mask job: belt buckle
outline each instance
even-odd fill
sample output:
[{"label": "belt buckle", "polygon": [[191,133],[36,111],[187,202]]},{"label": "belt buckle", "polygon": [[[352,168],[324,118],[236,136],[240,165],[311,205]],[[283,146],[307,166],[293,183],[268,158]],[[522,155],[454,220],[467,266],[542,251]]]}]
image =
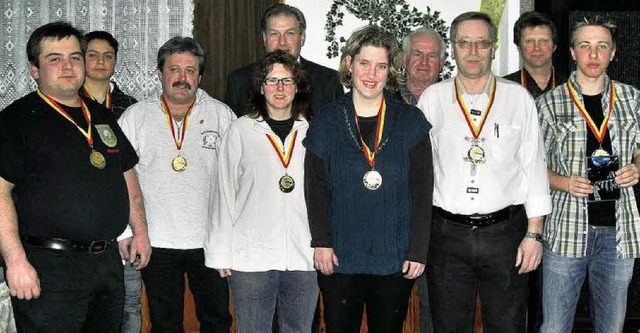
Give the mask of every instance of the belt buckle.
[{"label": "belt buckle", "polygon": [[470,226],[475,229],[475,228],[484,227],[491,225],[494,220],[492,216],[490,215],[483,215],[481,216],[470,216],[468,220]]},{"label": "belt buckle", "polygon": [[106,249],[107,245],[107,241],[105,240],[101,240],[97,241],[92,241],[89,247],[89,253],[100,253],[104,251]]},{"label": "belt buckle", "polygon": [[482,226],[483,222],[483,217],[470,215],[468,218],[468,224],[474,229],[475,229]]}]

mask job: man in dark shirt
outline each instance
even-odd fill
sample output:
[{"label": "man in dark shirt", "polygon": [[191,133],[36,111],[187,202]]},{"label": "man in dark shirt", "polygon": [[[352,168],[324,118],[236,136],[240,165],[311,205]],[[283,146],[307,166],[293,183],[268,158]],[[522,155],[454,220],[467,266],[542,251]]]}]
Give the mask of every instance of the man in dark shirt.
[{"label": "man in dark shirt", "polygon": [[552,90],[555,86],[563,84],[568,79],[563,75],[555,72],[552,63],[552,55],[556,48],[557,42],[556,30],[553,21],[540,12],[531,11],[522,14],[516,22],[514,26],[514,42],[520,52],[523,62],[523,68],[504,77],[504,78],[518,83],[525,87],[530,92],[534,99],[546,92]]},{"label": "man in dark shirt", "polygon": [[[121,91],[115,82],[111,81],[116,65],[119,43],[111,34],[105,31],[92,31],[85,34],[87,46],[85,61],[86,76],[85,81],[80,93],[107,107],[114,115],[118,119],[127,108],[138,101]],[[142,280],[140,272],[132,267],[132,263],[136,259],[129,256],[129,246],[132,239],[130,229],[117,238],[121,255],[126,262],[124,269],[124,278],[125,294],[122,321],[122,333],[140,332],[142,321],[140,300],[142,291]]]},{"label": "man in dark shirt", "polygon": [[[553,21],[540,12],[531,11],[522,14],[514,26],[514,41],[521,55],[523,62],[523,68],[506,76],[506,79],[519,83],[527,89],[534,99],[541,95],[566,82],[567,78],[555,71],[552,65],[552,55],[556,48],[556,30]],[[542,319],[541,306],[541,276],[542,264],[539,269],[529,274],[528,330],[532,332],[538,331]]]},{"label": "man in dark shirt", "polygon": [[[7,282],[11,292],[16,325],[19,332],[119,332],[123,299],[123,276],[122,265],[115,239],[129,222],[134,234],[131,244],[131,255],[141,257],[133,266],[139,269],[146,265],[151,255],[140,190],[133,168],[138,159],[133,149],[108,110],[91,99],[79,97],[78,91],[85,79],[83,37],[77,29],[65,22],[54,22],[35,29],[27,44],[30,73],[38,84],[38,90],[14,102],[0,113],[0,252],[5,260]],[[12,190],[17,193],[15,204],[11,196]]]},{"label": "man in dark shirt", "polygon": [[[333,101],[345,93],[340,82],[336,71],[325,67],[305,59],[300,56],[301,47],[304,45],[305,39],[306,20],[302,12],[297,8],[284,4],[276,4],[265,11],[261,20],[261,27],[264,45],[267,53],[280,49],[290,54],[299,60],[303,69],[307,71],[310,77],[312,93],[311,112],[316,111],[321,106]],[[228,77],[226,93],[224,101],[234,112],[238,117],[243,114],[243,108],[248,99],[249,79],[256,64],[252,64],[233,71]]]},{"label": "man in dark shirt", "polygon": [[86,77],[83,87],[80,92],[84,95],[95,100],[110,109],[117,119],[129,106],[137,102],[136,99],[124,93],[111,78],[114,73],[117,60],[117,56],[119,45],[118,41],[109,33],[105,31],[93,31],[85,34],[87,46],[85,63],[86,65]]}]

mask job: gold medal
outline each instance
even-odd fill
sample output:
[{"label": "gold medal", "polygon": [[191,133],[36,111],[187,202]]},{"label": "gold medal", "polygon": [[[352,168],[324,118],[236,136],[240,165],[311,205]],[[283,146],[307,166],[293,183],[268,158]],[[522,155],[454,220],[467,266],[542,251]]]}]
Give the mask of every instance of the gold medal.
[{"label": "gold medal", "polygon": [[171,165],[172,169],[177,172],[182,172],[186,169],[187,165],[187,162],[185,158],[181,156],[177,156],[172,160]]},{"label": "gold medal", "polygon": [[178,152],[178,156],[174,158],[171,162],[171,166],[174,171],[179,172],[183,172],[187,166],[187,162],[185,158],[180,155],[181,148],[184,141],[185,135],[187,128],[189,119],[189,115],[196,101],[195,97],[190,105],[187,110],[184,117],[184,121],[183,125],[184,127],[181,132],[178,126],[178,131],[180,135],[179,140],[176,136],[173,123],[174,123],[169,107],[164,97],[165,96],[160,96],[161,102],[166,115],[166,119],[168,124]]},{"label": "gold medal", "polygon": [[279,183],[279,187],[281,191],[285,193],[289,193],[292,192],[295,186],[295,182],[293,178],[287,174],[286,174],[280,178]]},{"label": "gold medal", "polygon": [[291,160],[296,143],[298,131],[297,129],[292,135],[291,139],[290,139],[288,148],[285,154],[284,146],[281,148],[278,144],[276,137],[273,135],[266,133],[265,134],[267,138],[273,147],[277,154],[281,163],[285,170],[285,175],[279,179],[279,189],[284,193],[288,193],[292,192],[295,187],[295,182],[293,178],[286,173]]},{"label": "gold medal", "polygon": [[476,164],[480,164],[485,162],[485,153],[483,149],[477,145],[473,145],[469,150],[467,154],[467,157],[471,163]]},{"label": "gold medal", "polygon": [[382,177],[380,173],[378,171],[374,170],[369,170],[371,171],[366,172],[363,177],[363,183],[366,188],[370,190],[376,190],[381,186],[382,182]]},{"label": "gold medal", "polygon": [[90,163],[95,167],[99,169],[104,169],[106,165],[106,161],[104,157],[100,152],[93,150],[92,150],[90,154]]}]

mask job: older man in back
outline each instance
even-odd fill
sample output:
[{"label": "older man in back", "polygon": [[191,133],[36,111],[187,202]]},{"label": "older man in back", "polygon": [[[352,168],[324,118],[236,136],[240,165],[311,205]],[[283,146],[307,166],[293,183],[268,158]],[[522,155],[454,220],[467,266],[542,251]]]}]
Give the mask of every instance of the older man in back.
[{"label": "older man in back", "polygon": [[[433,28],[422,27],[413,31],[404,37],[402,41],[403,54],[402,58],[404,69],[404,75],[405,81],[398,91],[395,96],[406,103],[415,106],[423,92],[431,85],[437,81],[445,62],[445,52],[446,46],[444,40]],[[417,281],[420,309],[420,328],[422,333],[429,333],[433,332],[432,316],[430,312],[426,274],[415,280]]]},{"label": "older man in back", "polygon": [[503,78],[519,83],[530,92],[534,99],[545,93],[566,82],[567,78],[560,73],[556,73],[552,63],[552,57],[557,45],[557,35],[555,26],[552,20],[544,14],[539,12],[531,11],[522,14],[516,22],[514,26],[514,43],[517,47],[523,62],[523,67],[519,70],[512,73]]},{"label": "older man in back", "polygon": [[432,29],[427,27],[422,27],[413,31],[403,38],[402,42],[403,52],[402,59],[403,61],[405,82],[397,93],[396,97],[403,100],[408,104],[415,106],[421,95],[429,86],[437,81],[445,62],[445,52],[446,46],[442,37],[439,33]]},{"label": "older man in back", "polygon": [[[303,69],[307,71],[310,77],[312,93],[311,107],[313,111],[343,95],[344,91],[336,71],[325,67],[300,57],[300,52],[306,38],[306,21],[304,15],[298,8],[284,4],[276,4],[265,11],[261,20],[261,28],[264,45],[267,53],[280,49],[290,54],[298,59]],[[249,78],[256,64],[251,64],[231,72],[227,80],[227,87],[224,102],[240,117],[243,113],[243,108],[248,99]]]}]

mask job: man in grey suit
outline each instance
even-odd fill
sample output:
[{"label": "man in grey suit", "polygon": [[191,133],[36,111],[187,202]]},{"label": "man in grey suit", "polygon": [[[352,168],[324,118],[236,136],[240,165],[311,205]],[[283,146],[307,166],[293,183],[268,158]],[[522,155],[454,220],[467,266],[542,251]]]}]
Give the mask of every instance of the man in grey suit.
[{"label": "man in grey suit", "polygon": [[[300,52],[305,40],[306,21],[304,15],[298,8],[284,4],[276,4],[266,10],[261,19],[261,29],[265,48],[267,53],[280,49],[292,55],[300,61],[302,68],[308,72],[311,81],[312,97],[311,102],[312,112],[318,110],[320,106],[329,103],[341,96],[344,92],[336,71],[302,58]],[[239,117],[243,114],[243,107],[248,97],[249,79],[256,64],[251,64],[233,71],[228,77],[226,93],[224,101]]]}]

